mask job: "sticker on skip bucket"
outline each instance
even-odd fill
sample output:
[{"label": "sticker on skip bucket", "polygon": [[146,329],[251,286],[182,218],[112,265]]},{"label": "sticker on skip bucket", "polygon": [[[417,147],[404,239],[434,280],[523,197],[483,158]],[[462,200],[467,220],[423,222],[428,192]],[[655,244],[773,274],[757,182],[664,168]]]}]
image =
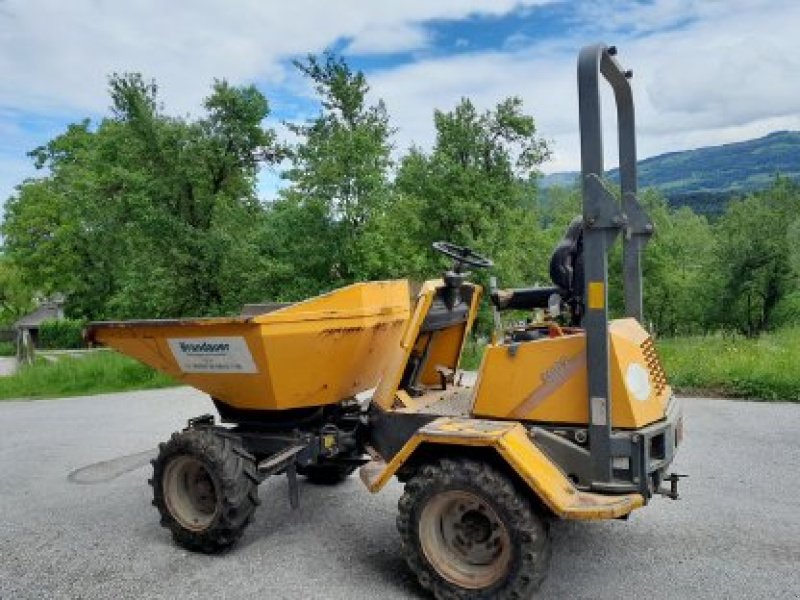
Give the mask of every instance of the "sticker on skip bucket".
[{"label": "sticker on skip bucket", "polygon": [[171,350],[181,370],[186,373],[257,373],[258,371],[244,337],[206,337],[204,338],[178,338],[168,339]]}]

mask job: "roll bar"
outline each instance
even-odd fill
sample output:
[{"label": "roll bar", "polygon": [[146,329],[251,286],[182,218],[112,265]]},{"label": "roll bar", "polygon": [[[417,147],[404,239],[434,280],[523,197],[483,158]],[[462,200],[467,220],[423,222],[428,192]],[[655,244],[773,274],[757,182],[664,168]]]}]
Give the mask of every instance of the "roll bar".
[{"label": "roll bar", "polygon": [[[589,416],[589,446],[592,459],[593,488],[613,490],[612,458],[613,444],[609,367],[608,303],[608,252],[619,233],[623,232],[623,276],[626,315],[642,321],[642,294],[641,253],[653,230],[652,223],[637,199],[635,119],[633,97],[629,81],[633,72],[624,70],[616,59],[616,47],[597,44],[585,47],[580,51],[577,70],[581,148],[581,176],[583,197],[585,305],[583,324],[586,334]],[[601,75],[612,88],[616,102],[620,182],[622,198],[621,206],[604,184],[603,136],[600,91]]]}]

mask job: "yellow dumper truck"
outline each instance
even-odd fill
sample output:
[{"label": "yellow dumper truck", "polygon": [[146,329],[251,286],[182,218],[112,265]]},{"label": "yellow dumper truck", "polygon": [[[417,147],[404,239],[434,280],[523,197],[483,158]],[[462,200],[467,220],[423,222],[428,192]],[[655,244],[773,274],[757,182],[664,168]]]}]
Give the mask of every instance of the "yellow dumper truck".
[{"label": "yellow dumper truck", "polygon": [[[522,598],[530,596],[545,577],[550,556],[548,525],[554,519],[623,519],[658,493],[677,498],[678,475],[666,473],[682,434],[681,408],[672,394],[650,336],[640,325],[642,306],[640,255],[653,226],[636,199],[636,158],[630,74],[618,66],[615,48],[598,45],[582,49],[578,64],[582,165],[583,214],[574,220],[551,258],[552,287],[489,290],[493,311],[524,310],[539,317],[522,325],[498,329],[486,348],[476,376],[459,371],[459,361],[485,291],[470,281],[468,269],[490,268],[493,262],[469,249],[440,241],[433,247],[453,260],[441,279],[427,281],[413,293],[405,280],[359,283],[301,302],[245,317],[92,323],[87,335],[211,395],[223,426],[211,414],[190,419],[186,428],[162,444],[153,465],[153,502],[178,544],[193,550],[212,553],[233,545],[249,523],[259,502],[257,487],[268,475],[287,474],[292,506],[298,505],[298,474],[318,483],[335,484],[360,468],[361,479],[371,492],[379,492],[393,476],[405,484],[397,519],[404,557],[422,586],[438,598]],[[604,77],[616,97],[619,136],[621,203],[604,187],[599,88]],[[608,321],[607,255],[618,234],[622,234],[626,318]]]}]

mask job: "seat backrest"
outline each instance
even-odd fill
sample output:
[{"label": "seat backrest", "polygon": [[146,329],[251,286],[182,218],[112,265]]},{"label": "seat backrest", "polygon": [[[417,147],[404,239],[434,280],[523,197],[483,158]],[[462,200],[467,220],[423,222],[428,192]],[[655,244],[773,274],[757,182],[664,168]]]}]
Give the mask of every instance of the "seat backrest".
[{"label": "seat backrest", "polygon": [[550,276],[554,284],[561,290],[563,299],[568,301],[582,297],[584,284],[583,271],[583,218],[579,216],[573,219],[566,231],[564,236],[554,250],[550,262]]}]

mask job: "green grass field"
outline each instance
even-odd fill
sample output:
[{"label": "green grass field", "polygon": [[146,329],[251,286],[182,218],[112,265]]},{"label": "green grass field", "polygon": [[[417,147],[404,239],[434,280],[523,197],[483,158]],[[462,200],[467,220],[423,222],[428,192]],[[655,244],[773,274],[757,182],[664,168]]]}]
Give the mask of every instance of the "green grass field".
[{"label": "green grass field", "polygon": [[78,358],[63,357],[53,363],[40,358],[35,364],[22,368],[13,376],[0,378],[0,400],[27,398],[48,398],[156,388],[177,385],[176,381],[134,360],[112,351],[101,351]]},{"label": "green grass field", "polygon": [[725,338],[719,335],[703,337],[688,337],[659,340],[658,345],[661,357],[673,387],[684,392],[768,400],[779,400],[800,402],[800,328],[791,328],[763,335],[756,339],[748,339],[738,336],[734,338]]}]

